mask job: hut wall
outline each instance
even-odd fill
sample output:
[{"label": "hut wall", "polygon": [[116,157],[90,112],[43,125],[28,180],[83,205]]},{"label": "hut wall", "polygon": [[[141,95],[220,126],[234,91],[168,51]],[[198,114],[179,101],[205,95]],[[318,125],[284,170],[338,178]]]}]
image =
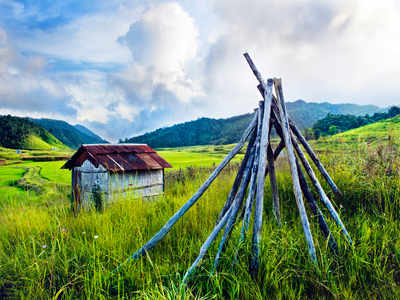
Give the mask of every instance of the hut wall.
[{"label": "hut wall", "polygon": [[163,170],[162,169],[158,170],[138,170],[130,172],[118,173],[110,173],[110,188],[111,194],[120,192],[127,193],[136,197],[147,196],[151,196],[159,194],[163,192]]},{"label": "hut wall", "polygon": [[108,183],[109,175],[107,170],[101,165],[97,168],[88,160],[84,161],[80,167],[73,168],[72,175],[72,182],[76,184],[76,188],[73,187],[73,192],[80,197],[80,200],[77,200],[77,196],[74,198],[79,202],[81,206],[87,206],[90,202],[93,195],[93,189],[97,184],[103,192],[108,194]]},{"label": "hut wall", "polygon": [[104,167],[100,165],[96,168],[88,159],[79,167],[74,167],[72,171],[73,194],[77,203],[81,207],[86,207],[91,203],[93,196],[93,190],[96,184],[99,186],[105,197],[105,201],[109,202],[121,198],[121,192],[124,196],[143,197],[154,196],[162,193],[164,189],[164,173],[162,169],[156,170],[138,170],[130,172],[125,172],[109,173]]}]

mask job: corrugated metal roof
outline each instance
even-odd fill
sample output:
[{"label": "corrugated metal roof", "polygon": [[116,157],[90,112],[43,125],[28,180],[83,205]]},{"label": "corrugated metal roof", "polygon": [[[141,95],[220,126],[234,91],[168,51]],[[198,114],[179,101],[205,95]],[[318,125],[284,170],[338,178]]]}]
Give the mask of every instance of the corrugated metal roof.
[{"label": "corrugated metal roof", "polygon": [[62,168],[72,169],[74,167],[81,166],[86,159],[90,160],[97,168],[100,164],[108,170],[118,172],[122,171],[143,170],[171,168],[170,164],[157,154],[155,150],[144,144],[120,144],[116,145],[106,144],[97,144],[93,145],[82,145],[77,151],[66,163]]}]

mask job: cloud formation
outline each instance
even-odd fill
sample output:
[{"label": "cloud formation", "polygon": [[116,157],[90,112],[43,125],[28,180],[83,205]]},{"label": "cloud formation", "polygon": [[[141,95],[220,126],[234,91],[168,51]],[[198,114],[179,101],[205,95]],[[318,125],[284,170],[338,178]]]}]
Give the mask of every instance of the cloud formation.
[{"label": "cloud formation", "polygon": [[293,1],[287,0],[255,0],[245,5],[239,0],[212,0],[193,3],[189,1],[96,1],[95,6],[76,1],[71,4],[55,1],[49,5],[40,1],[24,3],[8,0],[0,2],[0,53],[0,113],[57,117],[73,123],[82,123],[106,138],[114,140],[139,134],[149,130],[202,116],[224,117],[252,111],[260,97],[255,87],[256,83],[241,53],[248,51],[265,76],[282,77],[287,100],[304,99],[310,101],[351,102],[384,106],[399,104],[397,79],[400,75],[400,63],[397,59],[400,49],[400,3],[395,0],[370,1],[362,0]]}]

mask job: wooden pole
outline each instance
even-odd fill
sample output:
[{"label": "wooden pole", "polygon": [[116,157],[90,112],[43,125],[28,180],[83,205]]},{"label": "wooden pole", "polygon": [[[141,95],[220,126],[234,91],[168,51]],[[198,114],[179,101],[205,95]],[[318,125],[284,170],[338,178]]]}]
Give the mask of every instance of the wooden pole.
[{"label": "wooden pole", "polygon": [[[261,134],[262,124],[264,112],[264,101],[259,101],[259,106],[258,110],[259,112],[258,117],[257,136],[255,144],[256,146],[256,150],[255,157],[251,172],[251,177],[249,186],[250,186],[247,199],[246,198],[245,211],[243,218],[243,223],[241,233],[241,240],[244,240],[245,231],[247,231],[249,221],[253,205],[253,201],[256,190],[256,179],[259,162],[260,142],[261,138]],[[246,228],[243,227],[246,226]]]},{"label": "wooden pole", "polygon": [[209,177],[192,197],[180,208],[154,236],[144,245],[125,261],[118,266],[114,271],[118,271],[123,265],[132,260],[135,260],[139,258],[152,248],[170,231],[173,226],[194,204],[203,194],[223,169],[236,154],[240,151],[251,132],[255,129],[257,123],[258,111],[254,116],[251,122],[245,131],[238,143],[217,167],[212,173]]},{"label": "wooden pole", "polygon": [[214,263],[214,269],[216,269],[218,265],[219,258],[226,245],[226,242],[229,238],[236,220],[238,212],[243,202],[244,197],[250,180],[251,171],[255,156],[256,152],[256,145],[252,149],[251,156],[249,159],[244,172],[243,177],[240,188],[235,198],[234,205],[232,205],[232,209],[228,218],[228,221],[225,228],[224,233],[220,242],[218,251],[215,258]]},{"label": "wooden pole", "polygon": [[197,267],[201,260],[207,252],[213,241],[214,241],[218,234],[222,229],[225,225],[233,208],[233,206],[231,206],[214,228],[213,230],[201,247],[200,250],[198,257],[196,259],[187,271],[184,276],[183,280],[183,284],[185,284],[190,276]]},{"label": "wooden pole", "polygon": [[[258,133],[259,132],[255,130],[252,135],[248,144],[245,155],[242,161],[234,182],[223,209],[222,209],[218,218],[217,221],[218,222],[229,208],[236,194],[240,184],[242,177],[244,171],[248,160],[250,155],[251,150],[255,142]],[[261,114],[258,114],[258,120],[260,119],[259,116]],[[259,127],[258,123],[257,125],[257,129]]]},{"label": "wooden pole", "polygon": [[[270,115],[271,111],[272,89],[273,81],[269,79],[266,86],[264,82],[261,83],[264,85],[264,113],[262,126],[260,143],[259,162],[257,173],[257,180],[256,195],[255,210],[253,234],[252,245],[252,257],[250,267],[251,272],[253,277],[256,277],[258,272],[260,249],[262,218],[264,195],[266,165],[267,147],[269,143],[269,137]],[[256,70],[254,64],[252,67],[251,60],[247,54],[246,58],[253,70]]]},{"label": "wooden pole", "polygon": [[282,129],[290,166],[292,178],[294,192],[303,228],[308,246],[309,254],[313,262],[317,263],[316,253],[313,241],[309,223],[308,219],[304,205],[301,188],[299,180],[298,175],[294,152],[289,131],[289,123],[287,117],[286,109],[284,101],[280,79],[274,79],[275,86],[277,99],[281,122]]},{"label": "wooden pole", "polygon": [[328,239],[328,243],[331,249],[336,253],[338,249],[337,244],[333,236],[330,231],[329,227],[325,220],[324,216],[322,212],[319,208],[309,188],[307,183],[300,165],[296,157],[296,163],[301,187],[304,195],[314,215],[318,217],[319,226],[325,237]]},{"label": "wooden pole", "polygon": [[296,140],[296,138],[293,133],[292,136],[293,144],[298,155],[310,179],[317,191],[320,196],[321,200],[325,205],[338,226],[340,227],[350,244],[352,244],[352,240],[344,225],[339,216],[328,197],[322,187],[313,170]]},{"label": "wooden pole", "polygon": [[308,143],[304,137],[301,133],[297,128],[295,124],[290,120],[290,126],[293,132],[299,140],[300,142],[306,150],[312,160],[322,175],[330,186],[332,190],[340,199],[342,198],[342,194],[320,161],[317,157]]}]

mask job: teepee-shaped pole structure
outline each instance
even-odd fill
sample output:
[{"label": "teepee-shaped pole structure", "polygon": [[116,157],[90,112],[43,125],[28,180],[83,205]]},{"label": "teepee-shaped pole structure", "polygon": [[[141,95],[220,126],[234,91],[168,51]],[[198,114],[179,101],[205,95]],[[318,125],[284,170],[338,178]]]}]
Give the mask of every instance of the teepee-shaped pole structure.
[{"label": "teepee-shaped pole structure", "polygon": [[[337,244],[331,233],[324,216],[313,196],[302,169],[302,165],[321,201],[348,240],[352,244],[350,236],[334,207],[322,187],[298,141],[300,142],[315,165],[336,195],[341,197],[341,193],[303,136],[288,115],[285,104],[281,80],[276,78],[265,81],[247,53],[243,54],[259,83],[258,88],[263,98],[250,123],[238,143],[217,167],[199,189],[167,222],[151,239],[123,263],[114,270],[119,270],[125,263],[139,258],[156,245],[171,229],[176,222],[194,205],[233,157],[237,154],[249,139],[247,149],[228,197],[215,226],[201,248],[198,256],[186,273],[183,280],[185,282],[197,267],[213,242],[223,229],[223,233],[214,262],[214,268],[217,268],[220,256],[224,250],[239,216],[243,217],[240,240],[245,241],[253,209],[254,211],[250,271],[253,278],[257,275],[259,267],[260,248],[264,198],[265,178],[269,174],[273,204],[273,212],[279,225],[281,220],[280,204],[274,162],[285,147],[286,149],[292,180],[294,193],[310,257],[313,262],[317,263],[316,253],[304,201],[304,197],[312,212],[318,217],[319,226],[333,251],[337,249]],[[281,140],[277,147],[273,150],[270,140],[271,128],[274,127]]]}]

